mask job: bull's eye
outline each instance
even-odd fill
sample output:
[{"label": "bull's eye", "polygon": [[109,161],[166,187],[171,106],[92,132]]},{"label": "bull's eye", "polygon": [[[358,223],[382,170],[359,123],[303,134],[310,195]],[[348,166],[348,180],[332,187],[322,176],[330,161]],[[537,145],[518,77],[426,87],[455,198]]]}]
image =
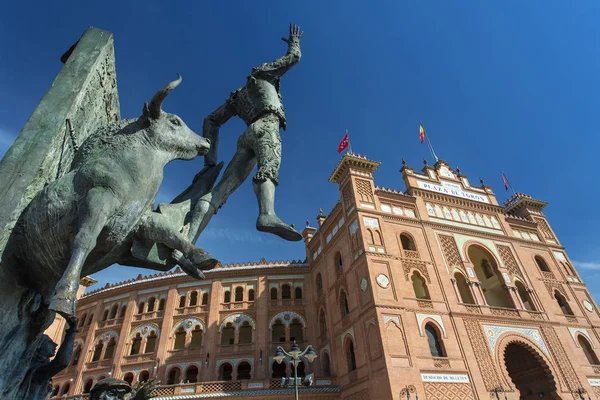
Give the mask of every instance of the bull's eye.
[{"label": "bull's eye", "polygon": [[175,118],[174,118],[170,120],[171,123],[177,126],[181,126],[181,123],[179,119]]}]

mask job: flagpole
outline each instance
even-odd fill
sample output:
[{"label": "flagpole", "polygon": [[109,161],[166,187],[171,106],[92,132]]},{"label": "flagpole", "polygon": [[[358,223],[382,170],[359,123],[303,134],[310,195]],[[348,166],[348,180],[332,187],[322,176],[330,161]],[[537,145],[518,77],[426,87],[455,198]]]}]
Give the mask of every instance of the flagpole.
[{"label": "flagpole", "polygon": [[346,131],[346,133],[348,140],[348,153],[353,154],[351,146],[351,142],[349,138],[349,134],[347,129]]},{"label": "flagpole", "polygon": [[508,184],[509,187],[513,195],[515,195],[515,192],[510,182],[507,178],[503,171],[501,171],[502,175]]},{"label": "flagpole", "polygon": [[432,155],[433,159],[434,157],[435,162],[438,162],[439,160],[435,153],[429,138],[429,135],[427,134],[427,130],[425,130],[423,123],[420,121],[419,121],[421,126],[422,126],[424,131],[424,135],[427,140],[428,146]]}]

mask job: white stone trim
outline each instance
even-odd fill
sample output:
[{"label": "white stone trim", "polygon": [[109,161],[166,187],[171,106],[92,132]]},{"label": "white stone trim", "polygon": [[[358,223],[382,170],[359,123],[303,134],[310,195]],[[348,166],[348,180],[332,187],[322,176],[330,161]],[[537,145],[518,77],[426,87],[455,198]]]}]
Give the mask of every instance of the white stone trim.
[{"label": "white stone trim", "polygon": [[351,327],[341,334],[341,338],[342,350],[344,346],[344,342],[347,335],[350,335],[352,338],[353,343],[356,345],[356,341],[355,338],[354,331],[353,327]]},{"label": "white stone trim", "polygon": [[448,336],[442,319],[441,315],[433,314],[427,314],[415,313],[421,337],[422,336],[424,336],[423,325],[424,320],[429,319],[430,319],[436,322],[441,330],[442,330],[444,337],[444,338],[448,338]]},{"label": "white stone trim", "polygon": [[597,348],[596,347],[593,342],[589,334],[585,328],[573,327],[568,327],[568,329],[577,347],[580,347],[576,337],[578,332],[579,333],[580,333],[587,338],[593,349]]},{"label": "white stone trim", "polygon": [[201,329],[205,334],[206,330],[206,327],[204,322],[201,318],[192,317],[181,321],[175,325],[173,329],[172,330],[171,335],[175,334],[177,330],[181,327],[183,327],[188,334],[190,333],[197,324],[200,324],[201,328]]},{"label": "white stone trim", "polygon": [[218,332],[221,333],[222,329],[226,324],[231,322],[236,330],[242,325],[244,321],[248,321],[251,326],[255,331],[255,321],[249,316],[245,314],[237,313],[239,314],[234,314],[230,315],[223,319],[223,320],[219,326]]}]

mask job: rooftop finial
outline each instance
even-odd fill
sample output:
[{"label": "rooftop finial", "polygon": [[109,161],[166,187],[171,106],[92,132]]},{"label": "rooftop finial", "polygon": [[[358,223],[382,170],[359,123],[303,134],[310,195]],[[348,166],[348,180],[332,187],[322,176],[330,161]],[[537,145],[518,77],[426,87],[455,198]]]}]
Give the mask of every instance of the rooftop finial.
[{"label": "rooftop finial", "polygon": [[310,223],[308,219],[306,221],[306,227],[309,227],[310,225]]},{"label": "rooftop finial", "polygon": [[402,165],[405,166],[406,166],[406,161],[403,157],[402,159]]},{"label": "rooftop finial", "polygon": [[423,162],[426,167],[428,164],[427,159],[424,159]]},{"label": "rooftop finial", "polygon": [[483,187],[484,184],[484,179],[482,178],[480,178],[480,182]]}]

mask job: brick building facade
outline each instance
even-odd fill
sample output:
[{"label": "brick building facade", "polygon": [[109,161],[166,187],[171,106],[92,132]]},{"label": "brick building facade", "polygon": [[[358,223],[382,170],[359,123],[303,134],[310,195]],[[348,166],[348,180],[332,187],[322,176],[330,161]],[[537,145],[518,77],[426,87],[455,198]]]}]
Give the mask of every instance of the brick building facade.
[{"label": "brick building facade", "polygon": [[313,363],[303,362],[301,374],[315,373],[315,385],[302,391],[301,399],[407,399],[407,390],[412,399],[443,400],[482,399],[596,399],[600,394],[600,362],[598,358],[600,313],[543,213],[546,203],[518,193],[500,206],[491,188],[483,183],[472,185],[468,178],[442,160],[417,172],[405,164],[400,170],[406,187],[404,192],[377,187],[372,176],[380,163],[352,154],[345,154],[329,179],[340,187],[340,200],[328,215],[318,214],[318,228],[305,227],[306,262],[265,262],[220,267],[207,273],[207,281],[195,281],[179,272],[143,277],[86,294],[78,304],[79,329],[73,365],[54,378],[56,396],[85,393],[96,380],[109,375],[134,382],[155,376],[164,384],[156,393],[163,399],[223,397],[223,392],[247,398],[291,398],[291,390],[280,388],[281,376],[292,373],[289,365],[272,362],[276,347],[296,341],[302,348],[312,343],[318,356]]}]

